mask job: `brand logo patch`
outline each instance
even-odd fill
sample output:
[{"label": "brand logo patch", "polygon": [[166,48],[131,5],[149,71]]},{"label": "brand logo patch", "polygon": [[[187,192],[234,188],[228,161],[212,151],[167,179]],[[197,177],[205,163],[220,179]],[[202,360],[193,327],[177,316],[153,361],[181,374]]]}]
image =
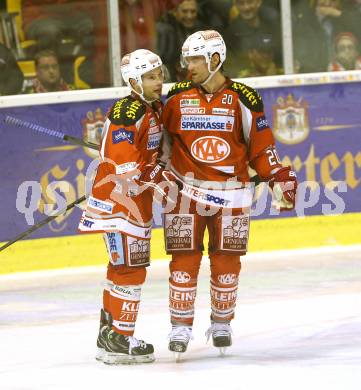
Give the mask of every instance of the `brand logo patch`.
[{"label": "brand logo patch", "polygon": [[184,108],[181,108],[181,113],[184,114],[204,114],[205,112],[205,108],[199,107],[188,107]]},{"label": "brand logo patch", "polygon": [[180,107],[198,107],[200,104],[200,99],[181,99],[180,102]]},{"label": "brand logo patch", "polygon": [[133,170],[136,169],[137,165],[137,163],[135,162],[129,162],[116,166],[116,174],[123,174],[125,173]]},{"label": "brand logo patch", "polygon": [[147,150],[150,150],[158,148],[160,144],[161,134],[159,131],[158,133],[152,134],[151,133],[148,137],[147,148]]},{"label": "brand logo patch", "polygon": [[88,206],[96,210],[110,214],[111,214],[113,210],[113,206],[111,203],[104,201],[102,201],[93,197],[90,196],[88,199]]},{"label": "brand logo patch", "polygon": [[190,281],[190,276],[187,272],[183,271],[173,271],[172,274],[172,278],[175,282],[180,283],[186,283]]},{"label": "brand logo patch", "polygon": [[166,250],[180,250],[193,249],[193,241],[194,219],[193,215],[184,214],[180,215],[174,214],[167,214],[165,217]]},{"label": "brand logo patch", "polygon": [[134,142],[134,132],[130,131],[128,131],[124,128],[122,128],[118,130],[112,132],[112,143],[115,144],[125,141],[126,141],[131,144],[135,143]]},{"label": "brand logo patch", "polygon": [[153,134],[159,132],[159,127],[158,125],[156,126],[150,127],[148,131],[148,134]]},{"label": "brand logo patch", "polygon": [[249,224],[249,215],[243,216],[223,216],[222,219],[221,249],[227,250],[242,251],[246,251],[247,249],[248,238]]},{"label": "brand logo patch", "polygon": [[194,130],[227,131],[231,132],[233,128],[234,121],[234,117],[230,116],[218,115],[182,115],[181,120],[181,130],[185,130],[189,131]]},{"label": "brand logo patch", "polygon": [[259,131],[263,130],[270,127],[269,126],[267,119],[266,120],[265,116],[261,116],[256,119],[256,125],[257,131]]},{"label": "brand logo patch", "polygon": [[218,276],[218,281],[223,284],[233,284],[235,283],[237,279],[237,275],[232,273],[228,273],[230,274],[222,274]]},{"label": "brand logo patch", "polygon": [[212,114],[220,115],[233,116],[234,116],[234,109],[230,109],[215,107],[213,108],[212,109]]},{"label": "brand logo patch", "polygon": [[198,139],[193,142],[191,148],[191,152],[194,158],[201,162],[212,163],[219,162],[227,158],[230,152],[230,147],[228,143],[222,139],[218,137],[210,136],[206,136]]}]

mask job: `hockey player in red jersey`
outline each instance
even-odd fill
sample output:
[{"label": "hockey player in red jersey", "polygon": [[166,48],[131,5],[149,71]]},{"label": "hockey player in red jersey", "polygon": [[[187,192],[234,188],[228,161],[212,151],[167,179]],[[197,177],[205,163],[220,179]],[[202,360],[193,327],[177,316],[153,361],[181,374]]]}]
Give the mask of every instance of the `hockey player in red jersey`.
[{"label": "hockey player in red jersey", "polygon": [[295,173],[288,167],[282,166],[275,148],[275,141],[264,112],[262,99],[256,90],[244,84],[230,80],[223,75],[222,65],[226,58],[226,48],[222,37],[217,31],[198,31],[189,36],[182,46],[182,56],[192,80],[176,83],[169,92],[162,114],[164,140],[161,161],[167,164],[169,178],[176,181],[181,189],[175,209],[164,217],[166,250],[171,256],[169,285],[170,295],[169,300],[172,329],[170,336],[169,349],[179,354],[186,351],[192,332],[198,273],[202,256],[204,231],[207,227],[209,234],[208,250],[211,272],[210,290],[211,300],[211,323],[206,336],[212,337],[213,345],[223,350],[232,344],[230,321],[234,318],[239,274],[241,269],[240,257],[246,254],[248,241],[250,210],[253,194],[248,168],[252,167],[263,181],[268,181],[271,188],[275,189],[275,197],[281,211],[294,209],[297,183]]},{"label": "hockey player in red jersey", "polygon": [[83,232],[103,232],[104,239],[109,258],[107,277],[107,283],[104,290],[99,333],[97,342],[98,352],[97,359],[109,364],[119,364],[144,363],[154,361],[153,346],[133,337],[140,302],[141,288],[146,276],[146,269],[150,260],[150,244],[152,221],[152,202],[153,196],[152,181],[158,173],[154,168],[161,137],[160,113],[161,107],[160,100],[163,80],[162,63],[160,58],[151,51],[140,49],[122,57],[121,71],[123,78],[132,91],[130,95],[117,101],[109,111],[103,128],[100,150],[100,161],[87,204],[79,225],[79,230]]}]

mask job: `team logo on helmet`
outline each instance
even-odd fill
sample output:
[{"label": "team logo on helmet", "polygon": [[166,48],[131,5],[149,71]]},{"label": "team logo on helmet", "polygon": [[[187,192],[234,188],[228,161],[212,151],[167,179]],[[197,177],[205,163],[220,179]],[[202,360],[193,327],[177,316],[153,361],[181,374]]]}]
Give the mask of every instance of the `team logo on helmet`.
[{"label": "team logo on helmet", "polygon": [[221,37],[219,33],[217,31],[211,30],[205,30],[207,31],[202,31],[201,34],[204,39],[204,40],[219,39]]},{"label": "team logo on helmet", "polygon": [[209,163],[214,163],[222,161],[227,158],[230,152],[230,147],[228,143],[224,140],[218,137],[212,136],[206,136],[198,139],[192,143],[191,150],[193,157],[199,161]]}]

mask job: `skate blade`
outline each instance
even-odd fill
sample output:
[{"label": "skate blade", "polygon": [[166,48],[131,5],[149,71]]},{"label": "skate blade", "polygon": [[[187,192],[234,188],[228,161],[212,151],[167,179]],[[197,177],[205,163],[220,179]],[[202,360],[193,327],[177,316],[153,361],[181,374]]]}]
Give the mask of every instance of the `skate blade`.
[{"label": "skate blade", "polygon": [[226,356],[226,353],[227,347],[220,347],[218,348],[219,350],[220,356],[222,357]]},{"label": "skate blade", "polygon": [[179,352],[174,352],[174,358],[176,363],[177,363],[181,362],[182,358],[182,355],[185,353]]},{"label": "skate blade", "polygon": [[103,348],[99,348],[98,346],[97,351],[95,358],[98,361],[103,361],[106,354],[105,350]]},{"label": "skate blade", "polygon": [[155,361],[154,355],[153,354],[143,355],[135,356],[137,355],[118,354],[112,353],[107,353],[103,358],[103,362],[108,365],[121,365],[119,364],[130,365],[137,364],[150,363]]}]

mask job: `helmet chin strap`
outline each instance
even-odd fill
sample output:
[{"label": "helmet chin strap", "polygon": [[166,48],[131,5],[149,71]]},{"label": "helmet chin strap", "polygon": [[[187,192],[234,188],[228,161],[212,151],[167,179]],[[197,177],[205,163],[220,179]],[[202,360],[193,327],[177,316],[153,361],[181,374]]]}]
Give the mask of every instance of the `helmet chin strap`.
[{"label": "helmet chin strap", "polygon": [[220,68],[221,68],[222,64],[221,61],[215,70],[213,71],[210,69],[211,65],[209,61],[208,66],[209,75],[204,82],[200,83],[201,86],[205,86],[213,77]]},{"label": "helmet chin strap", "polygon": [[145,98],[144,94],[144,90],[141,81],[137,80],[137,84],[140,88],[141,89],[141,93],[138,92],[130,85],[131,90],[136,94],[143,100],[147,103],[150,104],[157,100],[159,99],[157,99],[149,100]]},{"label": "helmet chin strap", "polygon": [[157,100],[159,99],[157,99],[149,100],[145,98],[144,93],[144,91],[142,86],[140,83],[141,93],[137,92],[133,87],[132,90],[135,94],[136,94],[143,100],[147,103],[151,104],[152,103]]}]

